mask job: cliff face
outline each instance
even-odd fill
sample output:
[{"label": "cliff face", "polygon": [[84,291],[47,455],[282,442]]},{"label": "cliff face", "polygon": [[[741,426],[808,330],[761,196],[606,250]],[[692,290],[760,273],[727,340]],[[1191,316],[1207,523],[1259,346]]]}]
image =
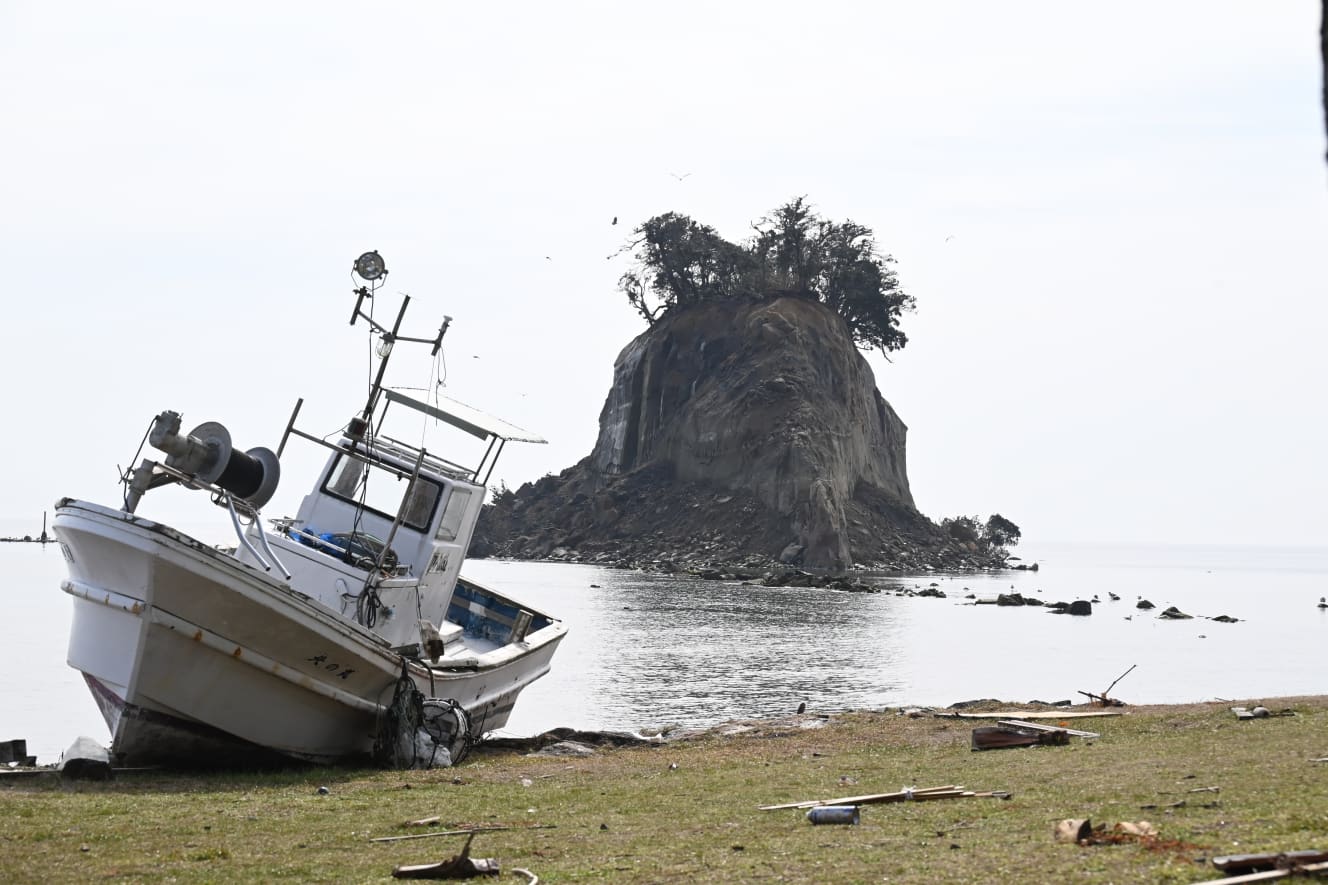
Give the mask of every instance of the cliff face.
[{"label": "cliff face", "polygon": [[818,303],[795,297],[765,302],[715,302],[669,312],[624,348],[615,364],[614,381],[601,413],[599,437],[592,454],[572,468],[496,498],[480,521],[477,553],[617,562],[682,558],[755,564],[781,562],[838,570],[854,564],[899,568],[982,565],[915,510],[906,472],[906,427],[876,389],[874,377],[840,316]]},{"label": "cliff face", "polygon": [[854,346],[844,321],[821,304],[794,297],[763,303],[712,303],[681,311],[673,311],[623,349],[615,365],[614,382],[600,417],[600,434],[589,464],[602,477],[621,475],[653,463],[672,463],[676,479],[750,494],[768,508],[788,518],[791,542],[802,547],[802,564],[842,569],[853,562],[845,508],[860,483],[868,484],[903,506],[913,508],[905,467],[906,427],[877,391],[870,367]]}]

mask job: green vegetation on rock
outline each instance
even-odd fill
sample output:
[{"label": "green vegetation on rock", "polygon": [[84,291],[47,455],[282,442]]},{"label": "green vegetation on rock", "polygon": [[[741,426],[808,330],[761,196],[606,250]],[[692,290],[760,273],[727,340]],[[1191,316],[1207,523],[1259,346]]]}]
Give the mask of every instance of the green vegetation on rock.
[{"label": "green vegetation on rock", "polygon": [[712,228],[674,211],[655,216],[634,229],[635,238],[629,244],[639,265],[621,276],[619,286],[634,308],[652,325],[667,309],[723,299],[769,300],[787,296],[807,298],[827,305],[845,320],[857,346],[887,352],[904,348],[908,339],[899,327],[900,315],[915,308],[915,300],[900,288],[891,257],[878,251],[872,230],[851,220],[837,223],[821,218],[800,196],[753,224],[755,235],[740,245],[725,240]]}]

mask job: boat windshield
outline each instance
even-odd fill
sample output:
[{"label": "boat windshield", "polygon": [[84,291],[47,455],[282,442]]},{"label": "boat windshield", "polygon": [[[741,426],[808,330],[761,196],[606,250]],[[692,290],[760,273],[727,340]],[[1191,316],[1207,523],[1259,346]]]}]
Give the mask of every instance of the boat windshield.
[{"label": "boat windshield", "polygon": [[322,491],[333,497],[364,508],[390,521],[394,520],[405,502],[403,524],[413,529],[424,532],[428,530],[441,490],[439,483],[423,476],[417,477],[414,483],[392,471],[375,464],[339,455]]}]

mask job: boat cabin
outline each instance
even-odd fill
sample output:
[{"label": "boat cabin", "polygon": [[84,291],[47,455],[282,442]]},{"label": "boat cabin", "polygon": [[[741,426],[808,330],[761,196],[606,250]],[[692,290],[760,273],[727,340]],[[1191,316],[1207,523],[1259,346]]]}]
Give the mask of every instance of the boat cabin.
[{"label": "boat cabin", "polygon": [[[506,441],[545,442],[540,438],[456,402],[447,402],[446,409],[421,402],[391,390],[384,390],[388,407],[395,403],[460,429],[487,442],[479,464],[468,468],[382,434],[347,435],[334,445],[290,427],[290,433],[315,441],[333,450],[312,491],[304,498],[294,519],[273,520],[278,531],[265,537],[290,575],[290,586],[369,628],[395,646],[427,640],[430,626],[446,639],[449,607],[484,499],[485,484]],[[235,555],[248,562],[252,552],[242,548]]]}]

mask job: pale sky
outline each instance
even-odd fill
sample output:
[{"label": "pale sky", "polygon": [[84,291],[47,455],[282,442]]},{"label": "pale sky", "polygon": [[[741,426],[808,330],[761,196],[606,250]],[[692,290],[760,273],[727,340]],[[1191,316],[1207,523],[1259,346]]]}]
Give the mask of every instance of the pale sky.
[{"label": "pale sky", "polygon": [[[167,408],[228,425],[238,447],[276,446],[296,397],[306,397],[301,426],[330,433],[361,407],[369,367],[362,327],[349,328],[352,259],[377,248],[391,269],[379,311],[394,312],[397,292],[413,296],[404,334],[429,337],[449,314],[445,393],[548,437],[549,446],[510,446],[495,475],[513,486],[569,466],[591,451],[616,354],[644,325],[615,287],[626,260],[607,260],[637,223],[666,210],[682,211],[736,241],[770,208],[803,195],[827,218],[871,226],[919,308],[903,322],[912,343],[889,362],[870,356],[880,390],[908,425],[909,477],[918,507],[930,517],[1000,512],[1022,526],[1026,541],[1328,544],[1328,426],[1323,388],[1328,380],[1328,187],[1318,47],[1319,2],[953,2],[395,3],[106,3],[9,1],[0,5],[0,252],[10,329],[0,359],[7,387],[0,516],[34,520],[62,495],[118,504],[117,465],[128,465],[152,415]],[[269,517],[294,512],[322,455],[294,442]],[[141,512],[169,520],[213,513],[200,494],[155,491]],[[395,355],[389,381],[427,387],[429,360]]]}]

